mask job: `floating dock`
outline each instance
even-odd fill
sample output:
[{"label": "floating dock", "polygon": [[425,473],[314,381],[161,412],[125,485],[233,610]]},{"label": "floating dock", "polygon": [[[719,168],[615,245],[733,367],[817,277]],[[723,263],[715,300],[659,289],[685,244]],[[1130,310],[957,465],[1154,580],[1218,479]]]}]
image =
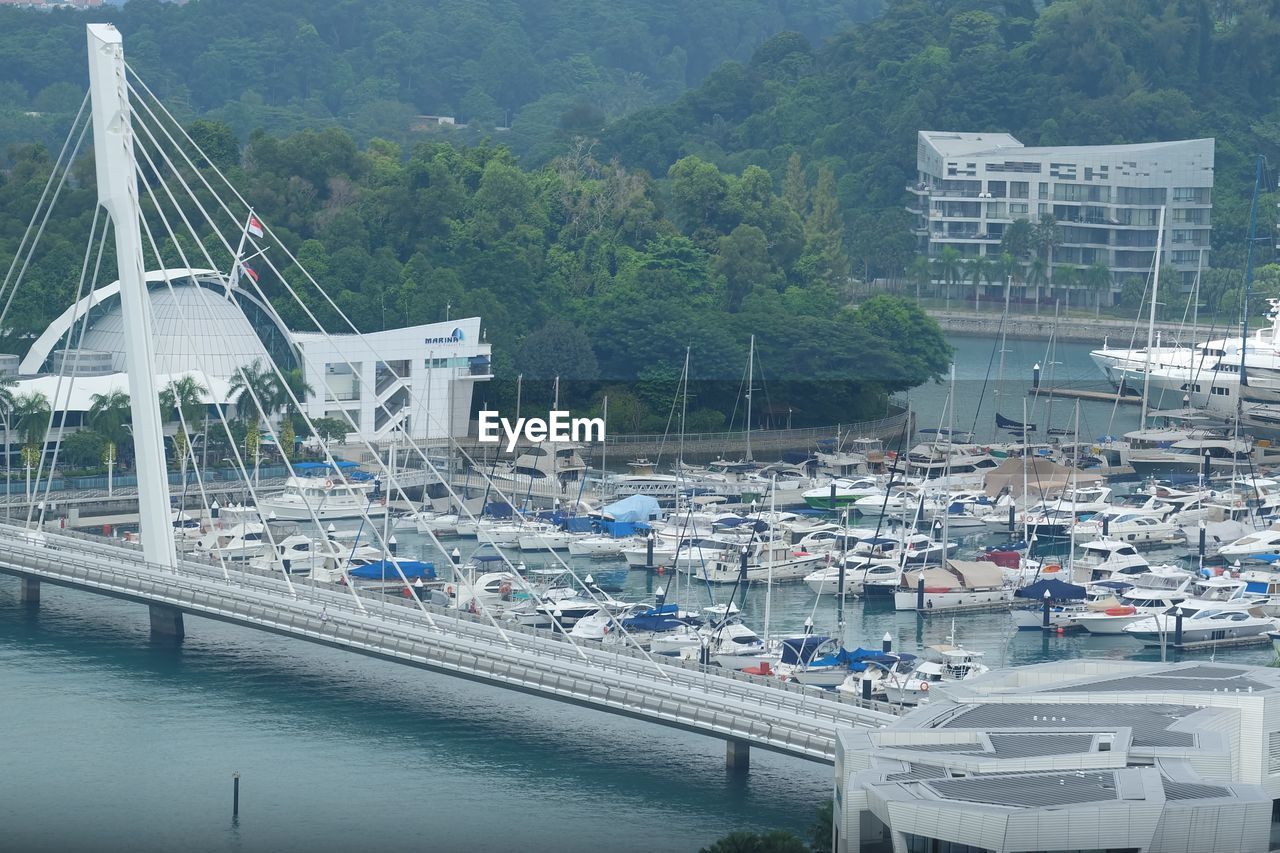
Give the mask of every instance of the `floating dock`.
[{"label": "floating dock", "polygon": [[1109,403],[1118,403],[1136,405],[1141,403],[1141,397],[1128,395],[1118,395],[1113,391],[1101,391],[1084,389],[1033,387],[1028,390],[1029,395],[1050,396],[1071,399]]}]

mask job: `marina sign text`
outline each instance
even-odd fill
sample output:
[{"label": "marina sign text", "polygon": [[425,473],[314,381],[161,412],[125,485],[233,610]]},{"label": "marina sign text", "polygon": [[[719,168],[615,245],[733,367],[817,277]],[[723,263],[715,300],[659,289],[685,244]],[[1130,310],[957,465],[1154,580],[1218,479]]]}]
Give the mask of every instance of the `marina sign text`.
[{"label": "marina sign text", "polygon": [[603,418],[572,418],[569,412],[561,410],[548,411],[548,418],[517,418],[513,424],[509,419],[501,417],[497,411],[484,410],[479,413],[478,441],[482,443],[499,444],[505,434],[507,452],[513,452],[521,438],[530,443],[548,441],[552,443],[585,443],[603,441],[605,437],[605,424]]}]

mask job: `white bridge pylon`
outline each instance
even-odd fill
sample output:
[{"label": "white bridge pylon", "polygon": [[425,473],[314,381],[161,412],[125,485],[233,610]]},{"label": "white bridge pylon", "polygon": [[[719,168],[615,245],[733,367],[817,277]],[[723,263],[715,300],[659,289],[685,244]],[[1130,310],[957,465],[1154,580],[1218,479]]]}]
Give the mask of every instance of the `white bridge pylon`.
[{"label": "white bridge pylon", "polygon": [[126,363],[133,428],[139,496],[140,538],[148,562],[165,566],[176,566],[176,547],[169,518],[170,496],[155,371],[154,340],[141,237],[141,218],[134,152],[132,123],[121,34],[111,24],[89,24],[87,30],[90,97],[99,202],[112,219],[116,247]]}]

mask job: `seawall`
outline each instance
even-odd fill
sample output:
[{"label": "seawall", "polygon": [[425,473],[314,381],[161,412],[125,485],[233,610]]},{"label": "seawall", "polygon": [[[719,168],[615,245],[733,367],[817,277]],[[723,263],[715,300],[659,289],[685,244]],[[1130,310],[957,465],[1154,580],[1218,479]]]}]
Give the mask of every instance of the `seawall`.
[{"label": "seawall", "polygon": [[[1056,328],[1058,341],[1096,344],[1101,345],[1105,340],[1112,346],[1127,347],[1131,338],[1139,348],[1146,343],[1146,323],[1118,319],[1074,317],[1054,319],[1052,314],[1036,316],[1013,315],[1005,321],[1005,334],[1012,339],[1048,340]],[[1001,317],[1000,313],[980,314],[931,310],[927,311],[947,335],[993,337],[1000,333]],[[1156,323],[1156,329],[1164,339],[1191,339],[1190,330],[1174,323]],[[1203,338],[1208,331],[1206,326],[1195,338]],[[1219,327],[1217,335],[1224,334]]]}]

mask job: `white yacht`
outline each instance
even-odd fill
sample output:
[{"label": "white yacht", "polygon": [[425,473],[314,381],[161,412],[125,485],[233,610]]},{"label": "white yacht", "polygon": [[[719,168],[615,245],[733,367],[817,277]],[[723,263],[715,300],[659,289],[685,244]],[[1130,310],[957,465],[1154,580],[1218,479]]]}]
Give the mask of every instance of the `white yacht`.
[{"label": "white yacht", "polygon": [[1076,624],[1093,634],[1108,635],[1121,635],[1125,627],[1170,607],[1188,598],[1193,576],[1180,570],[1154,570],[1134,578],[1135,586],[1118,597],[1118,604],[1100,612],[1085,614],[1076,619]]},{"label": "white yacht", "polygon": [[214,559],[237,560],[249,560],[263,554],[267,539],[266,526],[259,522],[242,522],[223,528],[216,528],[201,536],[194,543],[193,550],[196,555]]},{"label": "white yacht", "polygon": [[375,481],[342,480],[332,477],[293,476],[288,479],[284,491],[280,494],[258,500],[258,512],[265,518],[273,515],[280,520],[309,521],[315,519],[321,522],[367,517],[371,519],[381,518],[386,512],[385,492],[375,497]]},{"label": "white yacht", "polygon": [[954,645],[940,644],[927,647],[925,652],[927,659],[921,662],[910,672],[904,676],[889,677],[882,680],[886,701],[900,705],[915,705],[928,701],[930,689],[948,682],[964,680],[988,672],[989,668],[980,661],[984,653],[969,651]]}]

